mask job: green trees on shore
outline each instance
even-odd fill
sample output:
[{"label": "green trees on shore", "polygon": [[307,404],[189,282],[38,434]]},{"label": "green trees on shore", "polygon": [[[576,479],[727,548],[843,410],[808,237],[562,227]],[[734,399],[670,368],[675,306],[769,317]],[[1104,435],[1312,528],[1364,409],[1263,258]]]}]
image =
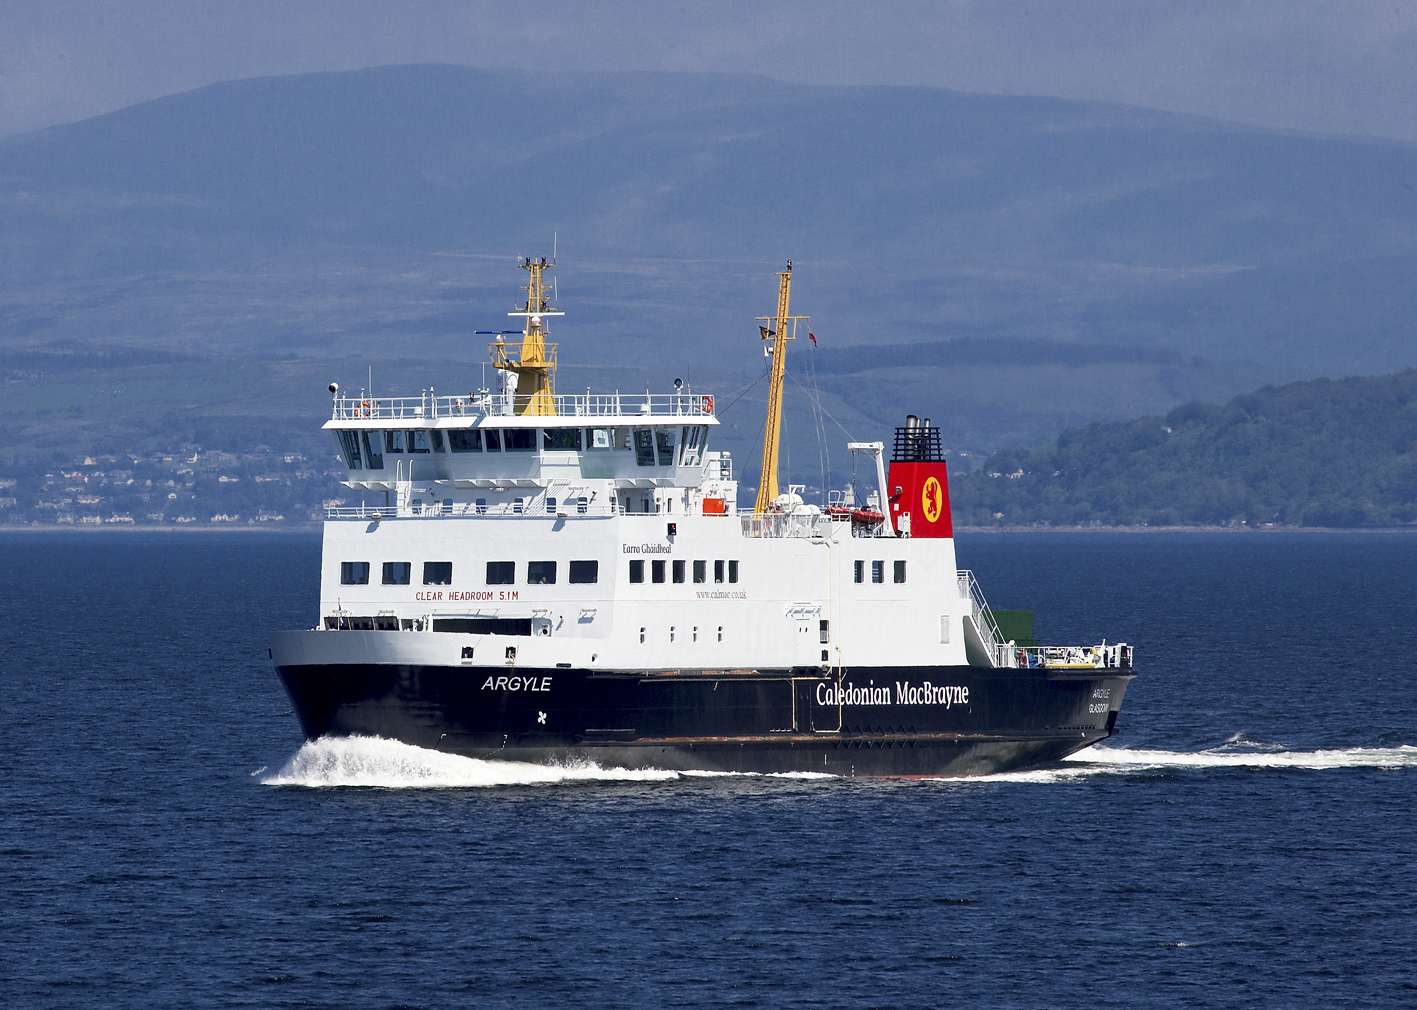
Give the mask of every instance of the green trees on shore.
[{"label": "green trees on shore", "polygon": [[952,504],[957,525],[1146,526],[1213,525],[1340,527],[1391,526],[1417,522],[1417,368],[1391,376],[1301,381],[1240,396],[1223,405],[1189,403],[1165,415],[1064,431],[1057,441],[1033,449],[996,452],[980,471],[951,479]]}]

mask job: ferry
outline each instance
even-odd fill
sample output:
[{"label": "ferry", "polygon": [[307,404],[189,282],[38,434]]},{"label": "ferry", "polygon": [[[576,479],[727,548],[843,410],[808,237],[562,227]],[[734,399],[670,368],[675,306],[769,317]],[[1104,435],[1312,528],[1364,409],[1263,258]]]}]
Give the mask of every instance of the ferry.
[{"label": "ferry", "polygon": [[1135,675],[1128,644],[1044,645],[1033,639],[1031,611],[992,612],[972,572],[957,569],[941,431],[913,414],[884,442],[848,443],[874,477],[874,488],[833,491],[822,504],[806,503],[800,486],[778,486],[778,458],[788,343],[805,317],[790,315],[791,263],[779,274],[777,313],[758,320],[770,376],[762,471],[753,507],[741,507],[731,454],[715,448],[716,400],[675,380],[668,393],[563,395],[555,391],[557,345],[548,341],[550,319],[561,316],[545,278],[555,259],[525,258],[526,299],[516,307],[520,330],[498,331],[489,349],[500,383],[463,394],[384,397],[331,389],[330,430],[360,505],[325,510],[318,626],[271,634],[270,655],[306,737],[370,735],[479,759],[692,771],[915,777],[982,775],[1047,766],[1114,733],[1125,690]]}]

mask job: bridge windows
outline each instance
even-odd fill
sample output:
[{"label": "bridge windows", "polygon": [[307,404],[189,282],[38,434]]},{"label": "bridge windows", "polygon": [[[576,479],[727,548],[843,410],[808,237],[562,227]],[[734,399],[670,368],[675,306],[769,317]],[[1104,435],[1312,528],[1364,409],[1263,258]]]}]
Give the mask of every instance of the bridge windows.
[{"label": "bridge windows", "polygon": [[443,432],[437,429],[433,429],[430,434],[433,451],[441,453],[445,452]]},{"label": "bridge windows", "polygon": [[407,447],[406,432],[401,430],[397,431],[384,431],[384,452],[389,453],[400,454],[405,452]]},{"label": "bridge windows", "polygon": [[341,562],[341,585],[367,585],[369,581],[370,562],[349,562]]},{"label": "bridge windows", "polygon": [[488,452],[501,452],[501,433],[500,429],[489,429],[482,432],[484,448]]},{"label": "bridge windows", "polygon": [[543,449],[550,451],[581,451],[582,437],[581,428],[576,428],[549,428],[543,429]]},{"label": "bridge windows", "polygon": [[673,466],[675,462],[675,445],[679,429],[672,427],[655,427],[655,434],[656,446],[658,453],[658,461],[660,466]]},{"label": "bridge windows", "polygon": [[614,428],[589,428],[588,432],[587,447],[591,450],[608,450],[614,447]]},{"label": "bridge windows", "polygon": [[359,432],[350,430],[337,430],[336,433],[347,468],[353,470],[362,469],[362,457],[360,449]]},{"label": "bridge windows", "polygon": [[448,431],[448,439],[450,448],[453,453],[482,452],[481,432],[475,429],[456,429]]},{"label": "bridge windows", "polygon": [[489,561],[486,565],[486,585],[512,585],[515,581],[515,562],[509,561]]},{"label": "bridge windows", "polygon": [[406,431],[407,441],[407,452],[412,453],[429,453],[431,449],[430,431],[422,429]]},{"label": "bridge windows", "polygon": [[428,585],[452,585],[452,561],[444,562],[425,562],[423,568],[423,584]]},{"label": "bridge windows", "polygon": [[556,583],[557,562],[553,561],[528,561],[527,585],[552,585]]},{"label": "bridge windows", "polygon": [[535,438],[536,430],[531,428],[502,429],[502,443],[504,452],[536,452]]},{"label": "bridge windows", "polygon": [[387,585],[409,585],[411,578],[411,562],[384,562],[382,566],[382,584]]},{"label": "bridge windows", "polygon": [[633,441],[636,454],[636,461],[638,466],[656,466],[654,439],[654,430],[650,428],[633,428]]},{"label": "bridge windows", "polygon": [[687,467],[700,466],[702,453],[707,440],[706,435],[708,429],[704,426],[687,426],[683,428],[682,436],[680,465]]}]

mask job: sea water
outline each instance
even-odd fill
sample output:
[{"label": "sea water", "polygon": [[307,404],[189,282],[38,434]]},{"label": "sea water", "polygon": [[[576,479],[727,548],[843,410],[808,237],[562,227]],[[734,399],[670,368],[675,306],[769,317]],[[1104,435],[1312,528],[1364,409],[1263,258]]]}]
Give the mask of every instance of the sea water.
[{"label": "sea water", "polygon": [[1113,739],[1051,769],[982,779],[910,782],[801,776],[696,775],[475,761],[377,739],[304,741],[265,651],[268,631],[315,624],[319,537],[294,534],[0,535],[0,910],[0,1002],[7,1006],[764,1006],[1275,1007],[1417,1006],[1417,536],[1402,534],[961,534],[958,552],[998,608],[1032,608],[1044,642],[1130,641],[1139,666]]}]

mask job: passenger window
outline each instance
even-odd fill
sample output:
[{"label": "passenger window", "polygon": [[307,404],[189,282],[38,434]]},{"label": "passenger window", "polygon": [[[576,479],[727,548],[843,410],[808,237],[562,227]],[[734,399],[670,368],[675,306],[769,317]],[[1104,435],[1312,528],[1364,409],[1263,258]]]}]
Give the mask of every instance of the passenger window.
[{"label": "passenger window", "polygon": [[341,562],[341,585],[367,585],[369,581],[370,563],[366,562]]},{"label": "passenger window", "polygon": [[590,428],[589,433],[588,448],[592,450],[607,450],[612,448],[614,428]]},{"label": "passenger window", "polygon": [[478,452],[482,451],[480,432],[476,430],[453,430],[448,432],[450,448],[453,453]]},{"label": "passenger window", "polygon": [[724,582],[725,570],[725,562],[717,559],[714,563],[714,583],[720,584]]},{"label": "passenger window", "polygon": [[485,515],[487,512],[487,500],[484,498],[478,498],[475,502],[475,511],[477,515]]},{"label": "passenger window", "polygon": [[556,514],[557,506],[557,499],[553,497],[547,497],[545,500],[545,510],[547,514]]},{"label": "passenger window", "polygon": [[583,515],[588,513],[589,499],[583,496],[577,499],[577,513]]},{"label": "passenger window", "polygon": [[644,561],[639,559],[629,561],[629,582],[636,584],[644,583]]},{"label": "passenger window", "polygon": [[338,430],[337,434],[341,450],[345,458],[347,468],[357,470],[361,468],[362,463],[357,432],[346,430]]},{"label": "passenger window", "polygon": [[515,583],[515,562],[507,561],[505,562],[487,562],[486,569],[486,584],[491,585],[510,585]]},{"label": "passenger window", "polygon": [[697,584],[707,583],[707,565],[706,561],[700,560],[693,561],[693,582]]},{"label": "passenger window", "polygon": [[879,560],[871,561],[871,580],[873,584],[882,584],[884,581],[884,562]]},{"label": "passenger window", "polygon": [[685,560],[674,560],[672,563],[672,578],[674,583],[679,584],[685,582],[686,568]]},{"label": "passenger window", "polygon": [[384,449],[385,453],[404,453],[406,448],[405,431],[384,431]]},{"label": "passenger window", "polygon": [[893,566],[893,580],[895,584],[902,584],[906,582],[906,561],[902,560],[895,560]]},{"label": "passenger window", "polygon": [[423,568],[423,584],[428,585],[452,585],[452,562],[425,562]]},{"label": "passenger window", "polygon": [[529,428],[517,428],[513,429],[502,429],[503,452],[532,452],[536,451],[535,438],[535,429]]},{"label": "passenger window", "polygon": [[861,585],[865,580],[865,562],[862,560],[856,560],[854,563],[854,582]]},{"label": "passenger window", "polygon": [[652,428],[634,428],[633,434],[637,465],[644,466],[656,466],[656,461],[654,447],[654,433]]},{"label": "passenger window", "polygon": [[427,453],[431,451],[429,434],[427,430],[420,429],[407,431],[407,451],[411,453]]},{"label": "passenger window", "polygon": [[411,578],[411,562],[384,562],[382,568],[382,584],[387,585],[409,585]]},{"label": "passenger window", "polygon": [[739,564],[738,560],[730,560],[728,563],[728,583],[733,584],[738,582]]},{"label": "passenger window", "polygon": [[523,514],[525,499],[522,497],[516,497],[513,501],[513,513],[518,515]]},{"label": "passenger window", "polygon": [[661,584],[665,582],[666,574],[666,562],[663,560],[653,560],[651,563],[651,582],[657,584]]},{"label": "passenger window", "polygon": [[598,560],[587,560],[575,561],[569,561],[569,583],[574,584],[595,584],[598,580]]},{"label": "passenger window", "polygon": [[557,561],[533,561],[528,563],[527,585],[553,585],[556,581]]},{"label": "passenger window", "polygon": [[678,429],[670,427],[657,427],[655,431],[659,462],[659,466],[673,466],[675,462],[675,445]]},{"label": "passenger window", "polygon": [[500,429],[489,429],[482,432],[486,452],[497,452],[501,451]]},{"label": "passenger window", "polygon": [[434,428],[430,433],[433,451],[440,453],[445,452],[443,432]]},{"label": "passenger window", "polygon": [[581,451],[581,428],[548,428],[543,430],[543,446],[544,450],[565,451]]}]

